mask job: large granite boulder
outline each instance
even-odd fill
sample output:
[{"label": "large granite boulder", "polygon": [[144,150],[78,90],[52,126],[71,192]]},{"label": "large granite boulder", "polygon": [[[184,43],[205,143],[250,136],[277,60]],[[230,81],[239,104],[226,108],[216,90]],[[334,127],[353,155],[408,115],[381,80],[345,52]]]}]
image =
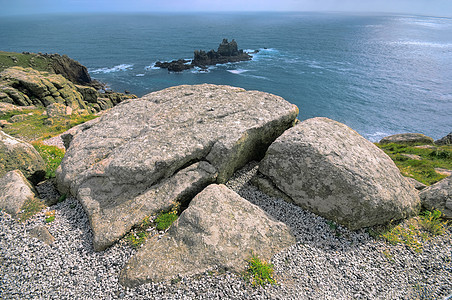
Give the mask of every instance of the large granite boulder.
[{"label": "large granite boulder", "polygon": [[42,158],[32,145],[10,136],[2,131],[0,131],[0,177],[4,175],[9,171],[18,169],[31,181],[36,184],[44,178],[46,166]]},{"label": "large granite boulder", "polygon": [[33,200],[36,196],[36,192],[33,187],[19,170],[13,170],[0,177],[0,208],[8,213],[14,217],[16,217],[27,200]]},{"label": "large granite boulder", "polygon": [[378,142],[381,144],[395,143],[398,144],[433,144],[434,142],[433,138],[427,136],[423,134],[417,133],[403,133],[401,134],[397,134],[385,137]]},{"label": "large granite boulder", "polygon": [[134,286],[148,282],[158,282],[168,280],[174,277],[191,275],[201,273],[214,267],[240,272],[244,270],[247,260],[253,253],[266,260],[270,260],[273,255],[283,249],[295,243],[295,239],[286,225],[271,218],[260,208],[244,199],[224,185],[213,185],[209,186],[196,196],[163,238],[159,239],[149,240],[125,266],[120,275],[120,283],[126,286]]},{"label": "large granite boulder", "polygon": [[[278,96],[256,91],[248,91],[238,88],[205,84],[196,86],[179,86],[152,93],[136,100],[123,102],[106,113],[90,126],[86,127],[73,138],[57,173],[58,187],[62,193],[70,192],[78,197],[88,214],[94,234],[94,246],[96,250],[102,250],[124,235],[133,225],[139,223],[143,217],[164,209],[177,198],[189,198],[212,182],[225,183],[236,169],[244,165],[250,160],[262,158],[268,146],[293,123],[298,113],[298,108]],[[167,196],[159,186],[164,185],[169,191],[179,185],[178,176],[186,178],[186,186],[192,186],[187,194]]]},{"label": "large granite boulder", "polygon": [[422,190],[419,195],[423,206],[429,210],[433,210],[436,209],[441,211],[444,218],[452,219],[452,176],[450,176]]},{"label": "large granite boulder", "polygon": [[314,118],[302,122],[287,131],[270,146],[265,157],[259,165],[259,171],[266,176],[282,191],[292,199],[294,203],[308,210],[353,229],[357,229],[404,218],[416,212],[419,205],[419,197],[414,188],[402,175],[391,159],[380,149],[343,124],[326,118]]}]

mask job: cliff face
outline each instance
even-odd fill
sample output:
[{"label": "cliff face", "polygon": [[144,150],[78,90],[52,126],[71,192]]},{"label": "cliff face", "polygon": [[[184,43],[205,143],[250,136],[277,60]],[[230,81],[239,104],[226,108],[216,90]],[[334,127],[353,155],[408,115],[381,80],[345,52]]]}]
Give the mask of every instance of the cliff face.
[{"label": "cliff face", "polygon": [[137,98],[135,95],[127,95],[119,93],[110,92],[100,93],[97,90],[103,87],[103,84],[91,78],[86,67],[65,55],[53,54],[37,54],[25,52],[21,53],[4,52],[0,52],[0,102],[4,102],[20,106],[27,106],[32,105],[36,106],[47,107],[55,103],[63,104],[74,111],[83,110],[90,112],[96,112],[110,108],[117,104],[125,99]]},{"label": "cliff face", "polygon": [[0,51],[0,72],[11,67],[33,68],[38,71],[43,71],[61,75],[68,80],[75,84],[88,85],[97,88],[100,84],[98,81],[92,80],[86,67],[81,64],[77,61],[70,58],[67,55],[34,53],[26,52],[19,53],[9,52],[4,52]]}]

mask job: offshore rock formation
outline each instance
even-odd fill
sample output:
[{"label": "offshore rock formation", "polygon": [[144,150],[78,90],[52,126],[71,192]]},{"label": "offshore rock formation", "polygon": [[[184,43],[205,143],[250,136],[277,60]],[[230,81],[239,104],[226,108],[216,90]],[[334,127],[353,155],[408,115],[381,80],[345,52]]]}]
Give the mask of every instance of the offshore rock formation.
[{"label": "offshore rock formation", "polygon": [[278,96],[256,91],[248,91],[233,87],[204,84],[195,86],[179,86],[152,93],[136,100],[124,102],[115,107],[73,137],[65,156],[57,173],[58,188],[63,193],[70,192],[78,198],[83,205],[89,217],[94,236],[94,250],[104,249],[119,239],[146,216],[169,208],[177,201],[188,201],[210,183],[225,183],[235,170],[252,160],[262,158],[268,146],[293,123],[298,113],[298,108]]},{"label": "offshore rock formation", "polygon": [[419,197],[415,189],[402,175],[394,163],[383,151],[351,129],[343,124],[326,118],[313,118],[302,122],[288,130],[271,145],[259,166],[259,172],[266,176],[296,204],[303,208],[348,227],[353,230],[380,224],[384,224],[392,220],[402,219],[414,214],[420,205]]},{"label": "offshore rock formation", "polygon": [[188,207],[170,229],[167,235],[161,239],[149,240],[129,261],[122,271],[120,277],[120,282],[127,286],[134,286],[148,282],[158,282],[171,279],[177,276],[184,276],[202,273],[214,267],[235,272],[244,272],[246,261],[254,254],[267,261],[276,253],[285,248],[295,244],[295,239],[286,225],[271,218],[260,208],[244,199],[225,186],[212,184],[207,187],[193,199]]},{"label": "offshore rock formation", "polygon": [[194,58],[192,61],[180,59],[169,62],[157,62],[154,66],[161,68],[165,68],[169,71],[175,72],[179,72],[196,67],[201,67],[199,68],[206,69],[210,65],[222,64],[230,62],[234,62],[247,61],[252,59],[251,55],[238,48],[237,42],[233,39],[230,43],[227,39],[223,39],[222,43],[219,46],[217,51],[213,50],[206,52],[202,50],[198,50],[194,51]]}]

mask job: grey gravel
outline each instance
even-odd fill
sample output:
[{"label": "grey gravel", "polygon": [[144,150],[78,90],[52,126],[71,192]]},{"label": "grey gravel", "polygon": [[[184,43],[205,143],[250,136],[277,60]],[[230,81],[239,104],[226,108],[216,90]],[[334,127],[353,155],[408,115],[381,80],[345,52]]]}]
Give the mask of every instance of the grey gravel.
[{"label": "grey gravel", "polygon": [[[4,212],[0,212],[0,299],[442,299],[452,293],[452,231],[450,227],[445,235],[433,238],[425,243],[421,253],[416,253],[402,245],[390,245],[373,238],[364,230],[353,232],[279,199],[267,196],[248,183],[257,170],[256,163],[252,163],[237,172],[227,185],[249,201],[260,206],[271,215],[290,226],[297,240],[297,244],[275,255],[273,261],[278,285],[254,288],[243,280],[241,275],[223,271],[214,271],[169,282],[143,285],[132,289],[124,289],[118,283],[119,271],[136,251],[123,240],[102,252],[94,252],[92,246],[92,236],[87,217],[78,201],[71,197],[44,210],[25,223],[19,223]],[[37,225],[46,226],[56,241],[50,246],[30,236],[26,233]],[[44,213],[48,210],[55,210],[56,220],[46,225]],[[51,189],[49,184],[42,188]]]}]

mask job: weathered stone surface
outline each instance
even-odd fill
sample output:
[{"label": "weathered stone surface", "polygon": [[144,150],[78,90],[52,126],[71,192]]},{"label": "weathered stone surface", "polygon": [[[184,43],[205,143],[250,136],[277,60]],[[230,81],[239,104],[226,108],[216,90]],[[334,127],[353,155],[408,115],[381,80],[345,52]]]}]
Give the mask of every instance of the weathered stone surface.
[{"label": "weathered stone surface", "polygon": [[314,118],[305,121],[288,130],[270,146],[265,157],[260,163],[259,171],[271,179],[276,186],[291,198],[299,206],[353,229],[376,225],[403,218],[415,213],[419,205],[419,198],[415,190],[400,173],[391,159],[373,144],[348,127],[338,122],[325,118]]},{"label": "weathered stone surface", "polygon": [[20,170],[14,170],[7,173],[0,178],[0,208],[15,217],[20,211],[25,202],[32,199],[37,195],[33,187],[27,180],[24,176]]},{"label": "weathered stone surface", "polygon": [[432,138],[419,133],[404,133],[402,134],[397,134],[385,137],[378,142],[381,144],[395,143],[400,144],[417,144],[415,143],[434,144],[434,140]]},{"label": "weathered stone surface", "polygon": [[43,242],[48,245],[50,245],[54,243],[55,239],[50,233],[46,226],[40,225],[39,225],[35,227],[28,231],[29,235]]},{"label": "weathered stone surface", "polygon": [[410,183],[411,184],[416,188],[414,189],[421,190],[427,187],[428,186],[420,182],[413,178],[407,177],[406,178]]},{"label": "weathered stone surface", "polygon": [[450,219],[452,219],[452,176],[450,176],[423,190],[419,194],[423,206],[428,209],[432,210],[436,209],[442,212],[443,217]]},{"label": "weathered stone surface", "polygon": [[126,286],[134,286],[148,282],[158,282],[168,280],[179,275],[183,276],[201,273],[216,266],[221,269],[225,269],[239,272],[243,271],[246,265],[245,260],[250,258],[253,253],[266,260],[270,260],[273,255],[283,249],[295,243],[295,239],[286,225],[272,219],[259,207],[250,203],[225,186],[212,184],[196,196],[163,238],[149,240],[126,265],[120,275],[120,283]]},{"label": "weathered stone surface", "polygon": [[47,106],[53,103],[61,103],[74,109],[85,109],[87,108],[82,96],[77,90],[74,84],[62,76],[45,72],[40,72],[31,68],[11,67],[0,73],[0,91],[7,93],[15,105],[36,105]]},{"label": "weathered stone surface", "polygon": [[446,136],[445,136],[442,138],[435,141],[434,143],[438,145],[448,145],[452,144],[452,132],[451,132]]},{"label": "weathered stone surface", "polygon": [[36,183],[43,179],[45,175],[45,163],[37,151],[29,144],[20,140],[10,136],[2,131],[0,131],[0,177],[6,174],[6,172],[18,169],[32,182]]},{"label": "weathered stone surface", "polygon": [[[78,197],[87,210],[94,228],[102,211],[109,210],[124,206],[124,215],[131,214],[126,208],[131,206],[135,198],[145,193],[149,189],[198,161],[208,161],[218,172],[217,182],[224,183],[236,169],[244,165],[249,161],[263,156],[268,145],[292,124],[298,113],[298,108],[278,96],[256,91],[246,91],[237,87],[206,85],[196,86],[179,86],[149,94],[140,99],[121,103],[100,117],[98,121],[74,137],[57,173],[57,180],[59,188],[62,193],[70,192]],[[100,236],[107,233],[94,229],[95,249],[101,249],[114,242],[117,237],[106,240],[100,244],[96,240],[105,240]],[[109,223],[110,219],[102,217],[98,223]],[[138,220],[132,219],[127,227],[131,226]]]},{"label": "weathered stone surface", "polygon": [[54,103],[47,106],[46,109],[47,116],[50,118],[56,118],[64,116],[71,115],[72,113],[72,108],[63,104],[59,103]]},{"label": "weathered stone surface", "polygon": [[17,106],[13,104],[9,103],[1,102],[2,101],[0,98],[0,117],[3,116],[4,116],[11,112],[23,111],[25,109],[36,109],[36,107],[32,106]]}]

